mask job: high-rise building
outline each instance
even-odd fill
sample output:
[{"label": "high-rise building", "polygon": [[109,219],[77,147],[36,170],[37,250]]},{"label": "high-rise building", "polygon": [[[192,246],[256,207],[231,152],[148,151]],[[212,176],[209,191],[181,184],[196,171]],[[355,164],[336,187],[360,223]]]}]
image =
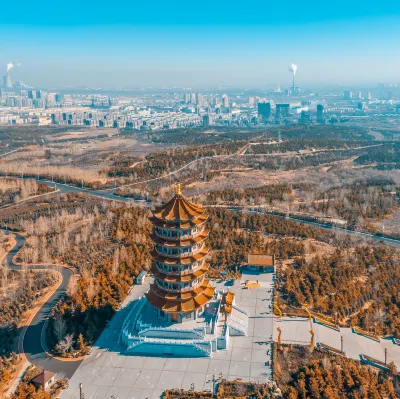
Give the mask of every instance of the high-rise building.
[{"label": "high-rise building", "polygon": [[303,110],[302,112],[301,110],[300,123],[305,124],[310,124],[311,122],[311,115],[310,111],[307,111]]},{"label": "high-rise building", "polygon": [[36,96],[37,92],[33,90],[29,90],[28,93],[28,98],[32,99],[36,99]]},{"label": "high-rise building", "polygon": [[263,103],[258,103],[257,109],[258,111],[258,120],[262,122],[265,122],[269,120],[271,115],[271,105],[269,102],[265,102]]},{"label": "high-rise building", "polygon": [[372,95],[371,92],[367,92],[366,94],[365,92],[364,100],[370,100],[372,99]]},{"label": "high-rise building", "polygon": [[288,117],[289,115],[289,111],[290,105],[288,104],[276,104],[276,119],[283,119]]},{"label": "high-rise building", "polygon": [[0,88],[0,98],[4,97],[3,96],[3,89]]},{"label": "high-rise building", "polygon": [[203,120],[203,127],[208,127],[210,124],[210,118],[209,114],[205,114],[207,115],[203,115],[202,122]]},{"label": "high-rise building", "polygon": [[227,108],[229,107],[229,99],[228,95],[224,94],[222,97],[223,106]]},{"label": "high-rise building", "polygon": [[363,103],[361,102],[360,101],[357,105],[357,109],[362,111],[363,109]]},{"label": "high-rise building", "polygon": [[9,74],[7,73],[8,74],[4,75],[3,80],[3,87],[6,88],[12,88],[11,78]]},{"label": "high-rise building", "polygon": [[153,215],[150,219],[154,227],[152,238],[155,245],[152,255],[152,270],[154,277],[154,282],[145,296],[154,309],[158,317],[170,322],[183,322],[187,320],[194,320],[203,313],[207,304],[213,297],[215,288],[210,283],[206,276],[209,266],[205,261],[209,249],[205,242],[209,232],[205,227],[208,216],[202,206],[190,202],[182,195],[179,184],[176,195],[169,202],[153,211]]},{"label": "high-rise building", "polygon": [[196,96],[196,104],[198,105],[202,105],[204,101],[204,98],[202,94],[201,93],[197,93]]},{"label": "high-rise building", "polygon": [[353,95],[352,91],[347,91],[349,90],[345,91],[344,92],[344,99],[347,100],[351,100],[353,99]]},{"label": "high-rise building", "polygon": [[185,93],[184,98],[184,103],[190,103],[191,95],[190,93]]},{"label": "high-rise building", "polygon": [[322,104],[318,104],[317,107],[317,123],[325,123],[325,120],[323,115],[324,111],[324,106]]},{"label": "high-rise building", "polygon": [[253,107],[255,104],[255,97],[249,97],[248,100],[249,106]]},{"label": "high-rise building", "polygon": [[196,102],[196,93],[191,93],[190,96],[190,103],[195,104]]},{"label": "high-rise building", "polygon": [[59,94],[57,93],[55,97],[56,102],[59,103],[63,103],[64,101],[64,96],[63,94]]}]

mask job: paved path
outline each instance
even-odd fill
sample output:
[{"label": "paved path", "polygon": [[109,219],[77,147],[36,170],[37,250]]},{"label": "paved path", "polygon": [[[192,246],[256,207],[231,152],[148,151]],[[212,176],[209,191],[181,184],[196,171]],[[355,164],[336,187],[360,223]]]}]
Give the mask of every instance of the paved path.
[{"label": "paved path", "polygon": [[[387,363],[393,361],[400,370],[400,346],[387,339],[381,339],[379,343],[369,338],[353,333],[351,328],[340,328],[340,332],[317,323],[312,322],[312,328],[314,332],[314,342],[324,344],[341,351],[341,337],[343,337],[343,350],[348,358],[360,360],[360,355],[367,355],[384,363],[385,357],[385,347],[387,350]],[[304,345],[309,345],[311,336],[310,333],[310,320],[305,318],[293,317],[284,317],[281,319],[275,319],[274,328],[274,341],[278,341],[278,333],[277,328],[279,327],[282,331],[281,335],[282,343],[290,343]]]},{"label": "paved path", "polygon": [[[81,362],[65,362],[57,360],[47,355],[42,347],[41,342],[42,332],[44,324],[50,312],[59,300],[65,295],[69,281],[73,274],[72,270],[56,265],[45,266],[41,265],[32,265],[27,266],[36,270],[56,270],[60,272],[62,277],[62,281],[59,287],[49,299],[44,303],[35,316],[26,330],[22,344],[24,352],[29,362],[44,369],[57,373],[57,378],[70,378],[74,373]],[[13,233],[16,239],[16,245],[11,249],[6,258],[10,269],[17,270],[21,270],[22,266],[14,263],[13,258],[25,243],[24,237],[17,233]]]},{"label": "paved path", "polygon": [[[236,303],[250,314],[248,336],[230,337],[228,350],[214,352],[211,358],[176,358],[123,355],[124,347],[119,344],[119,337],[123,322],[130,309],[130,304],[148,289],[149,283],[134,287],[115,316],[100,337],[69,383],[69,388],[62,393],[61,399],[79,399],[79,384],[82,383],[86,399],[98,399],[114,397],[120,399],[159,399],[165,389],[177,388],[190,389],[192,383],[197,391],[212,391],[213,375],[218,377],[220,373],[229,380],[240,378],[244,381],[266,382],[271,379],[271,367],[265,364],[271,360],[271,342],[273,327],[273,317],[271,311],[273,282],[271,273],[260,276],[243,274],[242,282],[236,282],[230,289],[236,293]],[[245,279],[255,281],[258,279],[261,287],[252,289],[243,289]],[[227,290],[227,286],[219,284],[219,288]]]}]

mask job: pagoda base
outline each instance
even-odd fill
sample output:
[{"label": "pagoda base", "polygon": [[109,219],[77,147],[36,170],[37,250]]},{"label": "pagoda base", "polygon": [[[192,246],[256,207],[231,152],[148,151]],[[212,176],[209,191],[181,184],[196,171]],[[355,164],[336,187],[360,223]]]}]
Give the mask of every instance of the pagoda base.
[{"label": "pagoda base", "polygon": [[125,354],[167,357],[211,357],[213,352],[227,349],[230,335],[247,335],[248,317],[246,312],[233,305],[232,313],[227,318],[220,312],[222,295],[217,293],[214,299],[207,304],[203,309],[191,318],[187,317],[181,322],[172,321],[170,317],[160,314],[160,310],[153,307],[144,296],[133,302],[132,307],[123,325],[121,336],[121,341],[125,346]]}]

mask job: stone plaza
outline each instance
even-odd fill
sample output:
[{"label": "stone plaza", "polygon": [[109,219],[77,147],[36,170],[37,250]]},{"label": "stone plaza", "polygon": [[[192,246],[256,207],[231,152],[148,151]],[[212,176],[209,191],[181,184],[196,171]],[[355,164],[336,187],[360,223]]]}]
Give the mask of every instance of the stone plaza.
[{"label": "stone plaza", "polygon": [[[124,354],[125,347],[120,339],[122,326],[132,304],[148,290],[150,278],[146,278],[143,285],[134,286],[121,307],[69,382],[69,388],[62,393],[61,399],[79,399],[79,384],[82,383],[85,399],[105,398],[126,399],[160,399],[165,389],[176,388],[189,389],[193,388],[197,391],[211,391],[220,377],[232,380],[253,381],[262,383],[271,379],[271,337],[273,333],[272,297],[273,287],[273,273],[249,274],[244,272],[240,281],[236,281],[231,287],[227,282],[215,283],[217,290],[224,291],[230,290],[235,293],[236,303],[250,315],[247,336],[235,336],[230,338],[228,348],[214,353],[208,358],[141,356]],[[259,282],[252,288],[246,288],[246,281]]]}]

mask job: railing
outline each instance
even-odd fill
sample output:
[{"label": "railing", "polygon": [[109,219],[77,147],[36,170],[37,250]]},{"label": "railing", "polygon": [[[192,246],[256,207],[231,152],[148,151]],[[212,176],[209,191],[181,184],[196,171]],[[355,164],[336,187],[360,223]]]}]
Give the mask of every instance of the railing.
[{"label": "railing", "polygon": [[243,314],[247,316],[249,316],[249,313],[246,311],[242,309],[236,305],[232,305],[232,309],[234,309]]},{"label": "railing", "polygon": [[323,319],[316,317],[314,317],[313,320],[314,323],[322,325],[335,330],[336,331],[340,331],[340,327],[335,324]]},{"label": "railing", "polygon": [[186,287],[169,288],[165,287],[160,284],[159,284],[157,280],[155,280],[156,285],[161,289],[168,292],[174,293],[191,291],[192,290],[200,285],[201,285],[202,281],[195,281],[194,284]]},{"label": "railing", "polygon": [[206,230],[202,229],[196,232],[190,232],[189,234],[181,235],[175,235],[177,236],[169,235],[165,235],[161,233],[156,229],[155,228],[154,232],[159,238],[167,240],[172,240],[170,241],[177,240],[183,240],[193,238],[195,238],[202,234],[202,233]]},{"label": "railing", "polygon": [[378,336],[371,334],[370,333],[363,330],[358,327],[353,327],[352,330],[352,332],[358,335],[360,335],[372,340],[377,341],[375,342],[380,342],[380,340]]},{"label": "railing", "polygon": [[167,252],[163,252],[158,249],[156,245],[155,247],[154,247],[157,253],[162,256],[168,256],[168,257],[180,259],[180,258],[193,256],[201,252],[202,248],[197,248],[194,250],[188,252],[184,252],[179,254],[172,254]]},{"label": "railing", "polygon": [[361,362],[365,364],[367,364],[373,366],[382,370],[388,370],[388,365],[385,364],[385,363],[373,358],[366,355],[361,354],[360,357]]},{"label": "railing", "polygon": [[184,269],[185,270],[176,270],[172,271],[166,270],[155,263],[156,268],[162,273],[168,275],[185,275],[193,273],[195,271],[196,271],[202,267],[202,263],[197,265],[196,267]]},{"label": "railing", "polygon": [[345,356],[345,353],[340,350],[337,349],[325,344],[319,342],[319,343],[316,344],[317,347],[321,349],[338,355]]},{"label": "railing", "polygon": [[[200,339],[204,338],[206,334],[205,329],[194,329],[188,330],[168,328],[164,327],[151,326],[147,326],[139,330],[138,335],[143,337],[144,338],[167,339],[169,338],[164,337],[148,337],[147,338],[146,333],[153,331],[160,332],[165,332],[169,334],[173,334],[192,335],[196,336]],[[186,340],[195,339],[195,338],[174,338],[176,339],[182,339]]]}]

